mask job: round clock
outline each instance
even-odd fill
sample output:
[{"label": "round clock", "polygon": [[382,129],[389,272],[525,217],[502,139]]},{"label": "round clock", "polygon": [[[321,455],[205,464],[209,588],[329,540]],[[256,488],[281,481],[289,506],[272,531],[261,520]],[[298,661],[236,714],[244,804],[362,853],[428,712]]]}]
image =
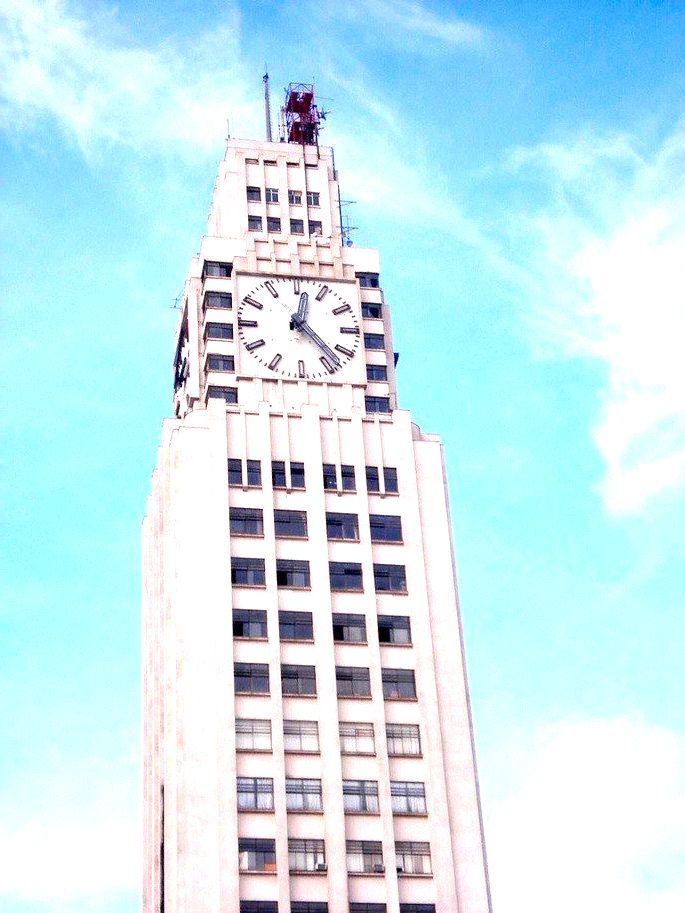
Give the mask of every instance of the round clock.
[{"label": "round clock", "polygon": [[354,358],[360,344],[360,330],[357,315],[350,301],[349,284],[303,278],[273,277],[251,285],[247,294],[241,296],[237,311],[239,337],[244,350],[275,376],[296,379],[325,379],[331,377]]}]

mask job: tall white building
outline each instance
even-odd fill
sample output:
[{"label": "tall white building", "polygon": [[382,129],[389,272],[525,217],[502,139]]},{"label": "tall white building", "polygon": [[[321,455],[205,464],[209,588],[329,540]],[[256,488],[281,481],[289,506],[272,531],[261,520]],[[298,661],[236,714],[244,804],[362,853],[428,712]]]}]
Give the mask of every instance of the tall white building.
[{"label": "tall white building", "polygon": [[390,312],[381,288],[378,252],[344,244],[333,151],[315,144],[317,114],[308,87],[297,86],[287,95],[282,143],[230,140],[217,177],[206,234],[185,283],[175,360],[174,417],[165,422],[144,525],[143,642],[144,686],[144,913],[488,913],[490,906],[460,627],[442,446],[435,435],[423,433],[397,404]]}]

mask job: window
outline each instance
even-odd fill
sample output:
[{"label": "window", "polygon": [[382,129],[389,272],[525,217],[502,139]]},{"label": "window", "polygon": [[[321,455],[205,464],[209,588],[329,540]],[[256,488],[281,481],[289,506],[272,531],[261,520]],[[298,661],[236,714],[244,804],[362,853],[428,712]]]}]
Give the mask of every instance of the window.
[{"label": "window", "polygon": [[384,485],[386,493],[398,493],[397,469],[393,467],[383,467]]},{"label": "window", "polygon": [[[228,458],[228,482],[229,486],[243,486],[243,461],[239,459]],[[246,483],[248,487],[261,487],[261,466],[260,461],[252,460],[246,460]]]},{"label": "window", "polygon": [[421,782],[391,781],[391,801],[393,814],[408,815],[425,815],[427,812],[425,792],[425,784]]},{"label": "window", "polygon": [[237,507],[230,507],[229,512],[230,534],[240,536],[263,535],[263,519],[262,510],[258,509]]},{"label": "window", "polygon": [[349,562],[329,562],[329,566],[330,586],[332,591],[363,591],[362,573],[361,564]]},{"label": "window", "polygon": [[291,482],[291,487],[294,489],[305,489],[305,473],[304,464],[300,462],[293,462],[290,464]]},{"label": "window", "polygon": [[268,839],[239,838],[238,844],[239,860],[239,870],[243,872],[276,872],[275,840]]},{"label": "window", "polygon": [[277,203],[279,200],[278,189],[274,188],[266,187],[265,190],[265,201],[268,203]]},{"label": "window", "polygon": [[265,566],[264,559],[251,558],[231,557],[231,581],[233,585],[240,586],[265,586]]},{"label": "window", "polygon": [[436,913],[436,906],[432,903],[413,903],[400,903],[400,913]]},{"label": "window", "polygon": [[248,229],[251,231],[262,231],[262,216],[248,215]]},{"label": "window", "polygon": [[389,756],[422,756],[419,726],[412,724],[398,724],[388,723],[386,726],[387,747]]},{"label": "window", "polygon": [[372,723],[339,722],[339,729],[341,752],[343,754],[375,755],[375,745],[374,728]]},{"label": "window", "polygon": [[290,219],[290,232],[294,234],[304,234],[304,221],[300,219]]},{"label": "window", "polygon": [[319,206],[320,202],[320,194],[317,192],[308,191],[306,195],[307,203],[308,206]]},{"label": "window", "polygon": [[390,408],[389,397],[377,396],[365,396],[365,407],[367,413],[390,413]]},{"label": "window", "polygon": [[428,842],[405,841],[395,843],[396,861],[397,871],[410,874],[428,874],[432,873],[430,846]]},{"label": "window", "polygon": [[328,913],[328,905],[326,901],[290,901],[290,913]]},{"label": "window", "polygon": [[367,643],[365,615],[354,614],[333,613],[332,619],[333,623],[333,636],[335,642],[362,643]]},{"label": "window", "polygon": [[310,587],[310,576],[309,561],[304,561],[281,559],[277,559],[276,564],[276,570],[277,586],[283,588],[304,589]]},{"label": "window", "polygon": [[254,901],[246,900],[240,900],[239,913],[278,913],[278,901],[262,901],[258,900]]},{"label": "window", "polygon": [[285,784],[286,788],[286,806],[288,811],[304,811],[308,812],[317,811],[322,811],[322,788],[320,779],[286,778]]},{"label": "window", "polygon": [[274,510],[275,533],[276,537],[291,538],[307,538],[307,516],[305,511],[289,510]]},{"label": "window", "polygon": [[301,205],[302,201],[302,195],[300,191],[293,190],[289,190],[288,195],[289,205]]},{"label": "window", "polygon": [[214,277],[227,278],[231,276],[232,264],[230,263],[211,261],[205,261],[203,267],[203,279],[207,277]]},{"label": "window", "polygon": [[234,670],[235,692],[239,694],[269,694],[269,669],[267,664],[251,663],[234,663]]},{"label": "window", "polygon": [[393,700],[416,699],[415,675],[413,670],[402,669],[382,668],[383,695],[385,699]]},{"label": "window", "polygon": [[309,641],[313,640],[313,625],[311,612],[286,611],[279,611],[279,635],[281,640],[304,640]]},{"label": "window", "polygon": [[367,381],[372,382],[376,382],[387,381],[387,368],[385,365],[367,364]]},{"label": "window", "polygon": [[316,234],[321,235],[322,231],[322,225],[321,221],[310,220],[309,225],[310,235]]},{"label": "window", "polygon": [[353,873],[384,872],[382,845],[380,841],[364,841],[346,840],[347,868],[348,872]]},{"label": "window", "polygon": [[256,202],[261,201],[261,191],[259,187],[251,186],[247,186],[246,190],[247,192],[247,197],[248,201],[254,201]]},{"label": "window", "polygon": [[382,306],[380,303],[366,302],[362,302],[361,309],[362,317],[372,319],[382,319]]},{"label": "window", "polygon": [[324,840],[302,839],[289,838],[288,842],[289,862],[289,872],[307,872],[326,871]]},{"label": "window", "polygon": [[387,909],[386,904],[382,902],[351,902],[349,905],[349,913],[386,913]]},{"label": "window", "polygon": [[233,637],[248,638],[267,638],[267,615],[265,610],[255,610],[233,609],[232,613],[233,633]]},{"label": "window", "polygon": [[404,565],[378,564],[374,564],[374,583],[376,592],[389,592],[404,593],[407,591],[406,582],[406,574]]},{"label": "window", "polygon": [[377,350],[384,349],[385,345],[384,335],[376,333],[364,333],[364,342],[365,348]]},{"label": "window", "polygon": [[209,291],[205,293],[203,305],[205,309],[209,307],[215,308],[226,309],[232,308],[232,297],[231,293]]},{"label": "window", "polygon": [[341,489],[344,491],[356,491],[355,472],[354,466],[342,464],[341,467]]},{"label": "window", "polygon": [[361,288],[379,288],[379,273],[360,272],[355,274],[359,282]]},{"label": "window", "polygon": [[406,616],[378,615],[378,624],[379,640],[381,644],[412,644],[411,635],[410,618]]},{"label": "window", "polygon": [[233,387],[215,386],[211,384],[208,388],[208,398],[212,399],[214,398],[223,400],[228,403],[233,404],[237,403],[237,388]]},{"label": "window", "polygon": [[343,780],[343,801],[345,813],[379,813],[378,790],[378,781],[364,780]]},{"label": "window", "polygon": [[371,540],[374,542],[402,542],[402,532],[401,517],[394,515],[382,515],[370,514],[370,520]]},{"label": "window", "polygon": [[283,723],[284,729],[284,752],[294,752],[319,753],[318,721],[296,720],[290,720],[284,719]]},{"label": "window", "polygon": [[380,492],[379,473],[378,468],[373,466],[366,466],[366,476],[367,490],[370,492]]},{"label": "window", "polygon": [[213,354],[209,354],[207,360],[207,371],[234,372],[234,356]]},{"label": "window", "polygon": [[283,664],[281,667],[281,675],[282,691],[284,695],[316,695],[316,674],[314,666],[296,665]]},{"label": "window", "polygon": [[236,751],[272,751],[271,724],[270,720],[254,719],[244,719],[238,718],[236,721]]},{"label": "window", "polygon": [[229,324],[209,322],[206,326],[205,334],[207,339],[224,339],[233,340],[233,326]]},{"label": "window", "polygon": [[273,779],[258,777],[239,777],[237,779],[237,803],[239,811],[272,811],[274,807]]},{"label": "window", "polygon": [[365,667],[336,666],[336,675],[337,697],[361,697],[370,696],[370,680],[369,669]]},{"label": "window", "polygon": [[359,537],[359,523],[357,514],[345,513],[326,512],[327,539],[332,540],[339,540],[358,541]]},{"label": "window", "polygon": [[267,216],[267,232],[275,232],[277,233],[281,231],[281,219],[277,217]]},{"label": "window", "polygon": [[[274,488],[287,488],[286,465],[284,461],[272,461],[272,483]],[[305,489],[305,477],[304,464],[299,462],[292,462],[290,465],[290,480],[292,489]]]},{"label": "window", "polygon": [[281,461],[272,461],[272,484],[274,488],[286,488],[286,481],[285,462]]},{"label": "window", "polygon": [[324,490],[337,490],[337,476],[335,464],[323,464],[323,484]]}]

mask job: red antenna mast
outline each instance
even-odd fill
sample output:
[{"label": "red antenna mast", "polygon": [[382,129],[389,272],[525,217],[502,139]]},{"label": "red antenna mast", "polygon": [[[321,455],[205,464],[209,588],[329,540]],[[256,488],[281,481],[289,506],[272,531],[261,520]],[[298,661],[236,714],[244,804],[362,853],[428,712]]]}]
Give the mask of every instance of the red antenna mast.
[{"label": "red antenna mast", "polygon": [[306,84],[290,83],[285,91],[285,103],[281,109],[280,128],[282,141],[303,145],[314,145],[318,147],[318,137],[321,120],[325,119],[325,112],[319,110],[314,100],[314,84]]}]

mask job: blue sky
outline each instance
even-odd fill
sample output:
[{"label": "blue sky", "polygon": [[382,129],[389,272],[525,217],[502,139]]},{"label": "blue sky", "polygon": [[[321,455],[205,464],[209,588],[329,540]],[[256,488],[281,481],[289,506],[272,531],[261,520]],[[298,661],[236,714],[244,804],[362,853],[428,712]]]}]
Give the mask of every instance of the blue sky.
[{"label": "blue sky", "polygon": [[334,146],[355,242],[381,250],[383,285],[393,313],[401,404],[445,440],[493,894],[497,913],[547,913],[552,895],[555,913],[676,913],[685,903],[685,726],[683,703],[685,500],[685,178],[685,6],[682,2],[464,3],[362,0],[345,4],[224,2],[107,5],[56,0],[0,0],[0,252],[5,370],[0,690],[4,723],[0,759],[0,904],[7,913],[119,913],[137,908],[139,527],[163,417],[169,414],[175,298],[200,239],[227,126],[235,136],[261,136],[261,75],[268,60],[275,107],[286,82],[313,79],[329,115],[323,140]]}]

